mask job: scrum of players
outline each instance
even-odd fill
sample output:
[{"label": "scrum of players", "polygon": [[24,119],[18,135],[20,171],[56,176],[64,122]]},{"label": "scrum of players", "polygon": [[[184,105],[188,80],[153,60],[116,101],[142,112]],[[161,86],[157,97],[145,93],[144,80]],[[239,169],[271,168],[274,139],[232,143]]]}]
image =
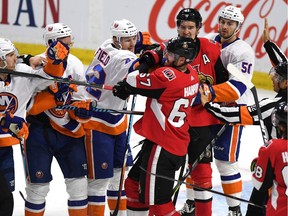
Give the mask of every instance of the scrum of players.
[{"label": "scrum of players", "polygon": [[[81,61],[69,52],[74,40],[71,28],[64,23],[55,23],[47,25],[43,34],[46,50],[38,55],[19,55],[15,46],[9,39],[0,38],[0,94],[1,98],[0,123],[0,216],[12,215],[14,203],[12,193],[15,188],[13,146],[20,143],[26,179],[26,190],[24,216],[43,216],[45,212],[45,203],[52,177],[51,168],[52,159],[56,158],[64,177],[68,196],[67,206],[69,216],[100,216],[105,214],[105,208],[107,204],[111,215],[160,215],[212,216],[212,172],[211,163],[213,158],[220,175],[223,190],[228,207],[227,216],[244,216],[240,209],[242,185],[241,175],[238,166],[241,134],[244,126],[251,124],[261,124],[260,111],[269,139],[259,150],[259,156],[251,162],[252,177],[254,186],[245,215],[285,215],[287,209],[286,178],[288,174],[287,115],[287,58],[275,43],[269,40],[268,22],[266,18],[263,34],[264,47],[272,63],[272,68],[269,73],[277,97],[255,101],[244,81],[231,75],[227,69],[229,62],[241,71],[249,83],[252,79],[255,62],[255,55],[251,46],[237,36],[245,19],[239,7],[227,6],[219,12],[218,23],[218,33],[212,33],[204,37],[198,37],[202,24],[202,15],[195,8],[183,8],[176,17],[177,36],[157,44],[151,44],[149,32],[140,32],[131,21],[124,19],[114,21],[110,27],[111,37],[102,43],[95,53],[92,61],[85,72]],[[176,172],[187,163],[190,168],[186,181],[187,198],[182,209],[176,210],[175,205],[177,198],[173,180]],[[133,97],[132,105],[135,105],[137,94],[147,97],[144,115],[134,125],[126,113],[128,98]],[[144,137],[139,155],[131,155],[129,140],[132,126],[136,133]],[[221,129],[223,124],[227,125],[212,147],[211,142]]]}]

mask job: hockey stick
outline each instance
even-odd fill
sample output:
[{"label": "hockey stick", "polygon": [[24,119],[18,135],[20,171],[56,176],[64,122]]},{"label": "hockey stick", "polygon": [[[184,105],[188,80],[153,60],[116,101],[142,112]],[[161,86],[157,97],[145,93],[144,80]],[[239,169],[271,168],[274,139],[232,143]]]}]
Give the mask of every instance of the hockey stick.
[{"label": "hockey stick", "polygon": [[[142,115],[145,113],[141,111],[125,110],[120,110],[108,109],[93,107],[92,110],[94,112],[98,112],[115,113],[127,114],[134,115]],[[78,107],[70,105],[58,105],[60,106],[56,106],[55,109],[59,109],[72,110],[77,110],[78,108]]]},{"label": "hockey stick", "polygon": [[142,170],[148,174],[151,175],[155,176],[159,178],[165,179],[171,181],[177,182],[178,183],[183,184],[196,188],[200,190],[208,191],[212,193],[216,194],[233,199],[250,204],[251,205],[255,206],[259,208],[266,208],[266,206],[263,206],[252,203],[250,201],[240,198],[227,194],[221,193],[221,192],[210,189],[205,188],[198,186],[194,184],[188,183],[184,181],[180,181],[176,179],[171,178],[166,176],[153,173],[150,172],[144,169],[143,167],[139,166],[141,170]]},{"label": "hockey stick", "polygon": [[239,80],[245,84],[251,91],[253,96],[256,107],[257,113],[259,119],[260,127],[262,133],[262,137],[264,142],[264,144],[268,141],[268,137],[267,132],[265,128],[264,122],[263,120],[261,111],[258,98],[257,91],[253,83],[249,80],[240,72],[238,68],[233,65],[234,64],[229,63],[227,67],[228,71]]},{"label": "hockey stick", "polygon": [[48,80],[56,82],[79,85],[83,86],[92,87],[99,89],[112,90],[113,88],[113,86],[106,85],[100,84],[90,83],[81,81],[73,80],[57,77],[53,77],[49,78],[41,76],[42,75],[37,74],[22,72],[6,69],[0,69],[0,73],[14,75],[14,76],[18,76],[30,78],[36,78],[41,79]]},{"label": "hockey stick", "polygon": [[[119,209],[120,201],[122,193],[122,187],[123,189],[125,171],[126,167],[126,163],[128,155],[128,150],[130,141],[130,137],[132,132],[133,120],[133,115],[130,115],[128,128],[126,140],[126,144],[123,161],[123,166],[122,164],[120,179],[118,193],[116,205],[114,210],[113,213],[110,213],[111,216],[117,216]],[[132,101],[131,104],[131,110],[132,112],[135,108],[137,95],[133,95]]]},{"label": "hockey stick", "polygon": [[[187,178],[197,165],[203,158],[205,156],[206,152],[210,150],[210,148],[214,145],[217,140],[222,134],[225,130],[227,128],[228,124],[224,124],[221,128],[217,133],[215,136],[206,147],[205,149],[193,163],[187,170],[186,172],[179,181],[174,187],[173,189],[173,193],[175,193],[173,200],[173,204],[174,202],[176,203],[179,190],[183,181]],[[175,197],[176,195],[176,199]]]}]

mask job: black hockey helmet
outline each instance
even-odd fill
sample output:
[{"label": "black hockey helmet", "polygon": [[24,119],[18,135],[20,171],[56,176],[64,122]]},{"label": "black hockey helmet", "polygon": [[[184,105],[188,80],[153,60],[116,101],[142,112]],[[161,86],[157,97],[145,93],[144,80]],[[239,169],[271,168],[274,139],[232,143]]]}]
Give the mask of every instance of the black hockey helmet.
[{"label": "black hockey helmet", "polygon": [[199,28],[203,27],[202,26],[202,17],[198,10],[194,8],[185,8],[181,10],[176,17],[177,21],[176,20],[177,26],[178,27],[179,27],[181,23],[181,21],[192,21],[196,23],[196,27]]},{"label": "black hockey helmet", "polygon": [[180,37],[176,37],[171,39],[170,39],[167,44],[167,51],[172,52],[170,53],[178,54],[178,55],[186,58],[186,63],[188,63],[194,60],[194,59],[197,55],[199,50],[199,43],[196,43],[192,38]]},{"label": "black hockey helmet", "polygon": [[273,126],[278,127],[276,126],[280,123],[288,125],[287,124],[287,110],[288,112],[287,102],[280,102],[275,108],[272,113],[271,118],[272,118],[272,122]]},{"label": "black hockey helmet", "polygon": [[287,68],[288,62],[280,62],[279,64],[275,66],[275,72],[279,75],[286,80],[287,80]]},{"label": "black hockey helmet", "polygon": [[278,82],[280,82],[284,80],[287,80],[287,68],[288,62],[284,61],[285,62],[279,62],[274,68],[273,66],[269,72],[269,75],[272,79],[272,77],[278,79]]}]

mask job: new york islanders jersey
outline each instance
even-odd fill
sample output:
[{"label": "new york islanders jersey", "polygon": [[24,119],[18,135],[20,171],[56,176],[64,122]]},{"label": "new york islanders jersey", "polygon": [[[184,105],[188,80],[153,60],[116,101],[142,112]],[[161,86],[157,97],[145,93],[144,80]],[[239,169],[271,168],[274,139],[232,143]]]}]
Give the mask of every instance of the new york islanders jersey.
[{"label": "new york islanders jersey", "polygon": [[[48,80],[35,78],[29,78],[25,77],[15,76],[11,74],[6,81],[0,81],[0,100],[1,106],[0,112],[3,113],[9,110],[13,114],[24,119],[26,118],[26,107],[30,99],[35,92],[38,92],[44,89],[48,86],[54,82]],[[17,63],[15,69],[16,71],[34,74],[40,75],[44,77],[44,78],[48,78],[53,79],[41,69],[39,70],[34,70],[30,67],[21,63]],[[19,143],[19,140],[6,133],[0,132],[0,146],[8,146]]]},{"label": "new york islanders jersey", "polygon": [[162,67],[157,69],[151,73],[140,73],[137,71],[130,73],[127,78],[127,83],[133,87],[138,88],[137,92],[142,95],[147,96],[146,107],[143,117],[134,124],[134,129],[136,133],[152,141],[161,146],[166,150],[173,154],[181,156],[186,155],[190,137],[188,131],[189,126],[187,119],[189,115],[192,115],[191,110],[191,106],[198,91],[199,85],[199,80],[196,72],[189,64],[187,73],[181,72],[171,67]]},{"label": "new york islanders jersey", "polygon": [[[71,119],[67,110],[50,108],[52,109],[45,110],[44,113],[49,119],[50,124],[54,129],[63,134],[66,135],[77,138],[84,136],[85,134],[82,124],[77,122],[76,120]],[[82,63],[75,55],[69,54],[67,60],[67,66],[62,77],[65,78],[69,77],[75,80],[80,81],[85,81],[84,71],[84,67]],[[77,86],[77,92],[73,92],[72,96],[72,100],[85,100],[86,91],[84,86]],[[29,111],[33,106],[39,105],[32,99],[28,108]],[[44,57],[47,55],[43,52],[40,56]]]},{"label": "new york islanders jersey", "polygon": [[[87,81],[99,84],[103,84],[113,86],[123,79],[127,76],[128,72],[133,70],[134,62],[137,58],[135,54],[127,50],[121,50],[116,48],[113,44],[112,39],[108,39],[103,43],[95,53],[94,58],[92,62],[89,66],[86,72],[86,77]],[[112,135],[118,135],[125,131],[127,127],[127,120],[126,115],[120,114],[103,113],[99,112],[95,112],[89,122],[85,124],[85,128],[95,130],[106,133]],[[126,101],[113,96],[112,91],[106,90],[102,90],[90,87],[86,89],[88,94],[88,98],[93,100],[97,100],[97,107],[102,108],[120,110],[126,108]]]},{"label": "new york islanders jersey", "polygon": [[[225,43],[221,44],[221,38],[218,33],[211,33],[205,36],[209,39],[214,40],[220,43],[222,48],[221,49],[221,57],[224,67],[227,68],[228,64],[231,63],[237,67],[244,75],[246,79],[251,81],[253,75],[255,63],[255,54],[251,46],[246,42],[238,38],[234,41],[231,43],[227,44]],[[250,105],[255,103],[254,102],[253,97],[251,92],[248,88],[245,93],[237,100],[236,99],[237,104],[246,104]]]},{"label": "new york islanders jersey", "polygon": [[287,139],[271,139],[267,147],[264,146],[259,149],[259,155],[253,176],[252,180],[255,188],[258,190],[267,190],[272,187],[272,191],[267,204],[266,212],[267,216],[279,216],[286,215],[288,211],[287,205],[288,201],[287,187],[288,167],[288,144]]}]

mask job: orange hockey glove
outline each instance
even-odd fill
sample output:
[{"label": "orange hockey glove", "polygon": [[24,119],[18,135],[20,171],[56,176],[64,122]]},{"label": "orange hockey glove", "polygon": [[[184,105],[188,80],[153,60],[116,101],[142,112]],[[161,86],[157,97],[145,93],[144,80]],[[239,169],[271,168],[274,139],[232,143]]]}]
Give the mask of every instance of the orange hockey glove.
[{"label": "orange hockey glove", "polygon": [[67,64],[67,60],[69,53],[69,46],[60,41],[54,41],[48,48],[46,52],[47,58],[47,63],[44,67],[44,71],[48,74],[52,76],[54,76],[61,77],[63,74],[66,68]]}]

